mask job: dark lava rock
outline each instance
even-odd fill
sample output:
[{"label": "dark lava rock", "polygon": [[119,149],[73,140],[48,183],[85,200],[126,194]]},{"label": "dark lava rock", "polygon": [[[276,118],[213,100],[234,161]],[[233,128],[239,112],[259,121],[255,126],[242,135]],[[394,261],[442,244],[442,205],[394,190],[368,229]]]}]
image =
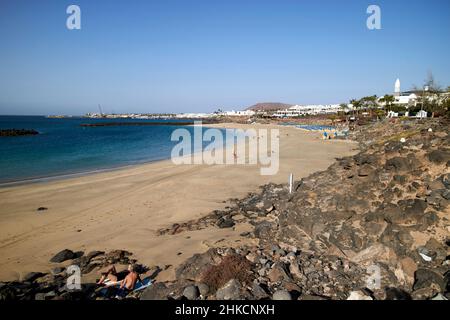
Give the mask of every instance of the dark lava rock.
[{"label": "dark lava rock", "polygon": [[199,291],[200,295],[203,295],[201,296],[205,297],[210,293],[210,289],[208,285],[204,283],[201,283],[197,284],[197,287]]},{"label": "dark lava rock", "polygon": [[386,161],[386,166],[385,164],[386,169],[390,170],[401,171],[407,171],[411,169],[411,167],[410,163],[407,158],[403,157],[395,157]]},{"label": "dark lava rock", "polygon": [[447,174],[442,176],[442,181],[446,188],[449,189],[450,189],[450,173]]},{"label": "dark lava rock", "polygon": [[240,292],[241,290],[241,285],[238,280],[234,279],[231,279],[231,280],[224,285],[224,286],[217,290],[216,295],[216,299],[219,300],[238,300],[241,296]]},{"label": "dark lava rock", "polygon": [[252,293],[255,299],[265,299],[269,297],[268,293],[262,285],[257,283],[253,283],[252,288]]},{"label": "dark lava rock", "polygon": [[440,273],[430,269],[420,268],[415,273],[415,281],[413,287],[414,290],[430,287],[434,284],[438,286],[441,290],[445,290],[445,289],[447,285],[446,281],[442,275]]},{"label": "dark lava rock", "polygon": [[272,223],[271,223],[267,221],[263,221],[255,225],[254,231],[255,237],[264,239],[270,237],[270,232],[272,228]]},{"label": "dark lava rock", "polygon": [[353,157],[357,165],[359,166],[367,164],[374,164],[377,162],[377,158],[375,155],[369,154],[365,154],[362,153],[358,154]]},{"label": "dark lava rock", "polygon": [[140,298],[142,300],[167,300],[167,298],[170,292],[170,290],[164,283],[158,282],[152,285],[146,289],[145,289]]},{"label": "dark lava rock", "polygon": [[206,253],[200,254],[196,254],[187,260],[176,269],[176,275],[177,279],[183,279],[197,281],[201,281],[202,274],[212,265],[219,261],[221,257],[217,254],[216,250],[211,248]]},{"label": "dark lava rock", "polygon": [[410,300],[412,299],[409,293],[401,289],[389,287],[385,289],[386,296],[386,300]]},{"label": "dark lava rock", "polygon": [[428,154],[428,158],[431,162],[439,164],[444,163],[445,163],[450,160],[450,152],[445,150],[434,150]]},{"label": "dark lava rock", "polygon": [[183,290],[183,296],[189,300],[195,300],[200,296],[200,292],[197,286],[193,285],[190,285]]},{"label": "dark lava rock", "polygon": [[292,280],[288,270],[284,263],[278,262],[276,262],[272,267],[272,268],[268,273],[268,277],[271,282],[276,282],[280,281],[285,280],[287,281]]},{"label": "dark lava rock", "polygon": [[17,293],[15,289],[9,286],[2,286],[4,287],[0,288],[0,301],[11,301],[16,299],[17,295]]},{"label": "dark lava rock", "polygon": [[68,260],[75,259],[76,257],[75,253],[72,251],[68,249],[64,249],[58,253],[53,257],[50,260],[50,262],[56,263],[60,263],[65,261]]},{"label": "dark lava rock", "polygon": [[65,269],[66,268],[60,267],[55,267],[57,268],[53,268],[51,271],[52,274],[55,275],[62,273]]},{"label": "dark lava rock", "polygon": [[39,132],[33,129],[3,129],[1,130],[0,131],[0,137],[7,137],[20,136],[35,135],[39,134]]},{"label": "dark lava rock", "polygon": [[37,272],[31,272],[26,275],[25,276],[22,280],[24,282],[32,282],[46,275],[45,273]]},{"label": "dark lava rock", "polygon": [[362,166],[361,167],[358,171],[358,176],[362,177],[366,177],[373,173],[374,169],[372,166],[366,164]]},{"label": "dark lava rock", "polygon": [[223,217],[219,218],[216,224],[219,228],[230,228],[234,226],[235,224],[235,222],[230,218],[226,218]]},{"label": "dark lava rock", "polygon": [[89,261],[95,257],[97,257],[97,256],[105,254],[105,252],[103,251],[92,251],[90,252],[85,256],[88,261]]}]

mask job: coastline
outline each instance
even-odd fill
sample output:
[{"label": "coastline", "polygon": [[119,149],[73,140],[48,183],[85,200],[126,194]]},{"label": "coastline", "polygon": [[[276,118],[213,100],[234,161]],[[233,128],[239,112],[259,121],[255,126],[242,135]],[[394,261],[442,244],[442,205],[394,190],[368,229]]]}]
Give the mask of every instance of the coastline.
[{"label": "coastline", "polygon": [[[32,177],[18,180],[6,181],[4,182],[0,181],[0,189],[8,187],[12,187],[25,185],[32,184],[63,180],[87,176],[100,173],[105,173],[120,170],[124,170],[138,166],[146,165],[170,160],[170,156],[166,158],[151,160],[143,160],[128,164],[120,164],[102,168],[90,170],[64,173],[47,176],[37,177]],[[221,127],[220,124],[209,124],[203,125],[203,128],[231,129],[231,127],[229,128]],[[191,154],[185,156],[193,156],[199,152],[195,152]],[[188,125],[193,126],[194,124]]]},{"label": "coastline", "polygon": [[[172,277],[175,266],[194,253],[204,252],[218,242],[229,245],[242,244],[239,234],[245,231],[246,225],[233,229],[208,229],[186,232],[181,235],[156,235],[157,230],[174,224],[201,217],[214,210],[223,209],[227,204],[227,199],[242,197],[268,182],[285,183],[289,173],[293,172],[296,180],[317,171],[326,169],[338,157],[354,154],[355,145],[346,141],[322,141],[319,134],[283,126],[226,124],[214,124],[207,127],[228,128],[276,128],[280,130],[280,170],[276,176],[261,176],[257,166],[221,165],[174,165],[169,159],[98,173],[40,183],[0,188],[0,222],[1,227],[0,252],[3,258],[0,264],[0,280],[18,280],[27,272],[37,270],[48,271],[51,266],[48,261],[53,254],[65,248],[85,250],[105,250],[121,248],[131,251],[142,263],[172,265],[167,271],[161,273],[161,277],[168,279]],[[43,206],[49,209],[37,214],[36,209]]]}]

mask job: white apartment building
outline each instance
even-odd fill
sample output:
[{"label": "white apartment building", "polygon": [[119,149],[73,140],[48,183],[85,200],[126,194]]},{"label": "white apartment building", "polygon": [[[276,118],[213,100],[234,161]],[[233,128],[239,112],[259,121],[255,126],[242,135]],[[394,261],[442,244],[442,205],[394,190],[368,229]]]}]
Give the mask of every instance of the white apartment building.
[{"label": "white apartment building", "polygon": [[296,105],[284,110],[279,110],[274,113],[273,116],[282,118],[285,117],[294,117],[308,115],[331,114],[335,114],[339,111],[341,111],[341,108],[339,104],[329,104],[325,105]]}]

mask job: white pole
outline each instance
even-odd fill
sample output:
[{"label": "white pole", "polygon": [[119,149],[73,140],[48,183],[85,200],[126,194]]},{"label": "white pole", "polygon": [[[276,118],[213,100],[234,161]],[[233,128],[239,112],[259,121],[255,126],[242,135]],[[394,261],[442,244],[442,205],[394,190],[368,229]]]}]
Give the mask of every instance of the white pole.
[{"label": "white pole", "polygon": [[290,173],[289,178],[289,191],[290,195],[292,193],[293,183],[293,175],[294,174]]}]

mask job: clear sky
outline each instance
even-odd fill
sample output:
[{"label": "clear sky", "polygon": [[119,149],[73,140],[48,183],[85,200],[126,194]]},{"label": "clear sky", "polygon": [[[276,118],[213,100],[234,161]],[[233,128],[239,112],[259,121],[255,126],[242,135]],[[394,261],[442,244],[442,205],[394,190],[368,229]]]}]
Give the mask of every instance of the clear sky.
[{"label": "clear sky", "polygon": [[[428,71],[432,71],[438,83],[445,87],[450,85],[450,0],[312,0],[161,0],[157,1],[71,0],[40,1],[0,0],[0,114],[80,114],[97,111],[97,105],[101,104],[104,112],[209,112],[221,107],[225,109],[241,109],[258,102],[313,103],[339,103],[366,95],[391,93],[397,76],[401,79],[403,91],[415,84],[421,87]],[[67,8],[71,3],[81,7],[81,30],[66,29]],[[381,7],[381,30],[367,30],[367,8],[371,3]]]}]

